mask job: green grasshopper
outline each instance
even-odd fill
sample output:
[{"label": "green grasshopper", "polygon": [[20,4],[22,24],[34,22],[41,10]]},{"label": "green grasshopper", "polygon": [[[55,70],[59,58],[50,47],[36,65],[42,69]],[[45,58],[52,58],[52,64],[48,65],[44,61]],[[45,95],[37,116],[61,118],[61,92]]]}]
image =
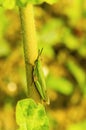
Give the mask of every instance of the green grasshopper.
[{"label": "green grasshopper", "polygon": [[43,50],[39,51],[38,56],[34,63],[33,72],[33,78],[35,86],[40,95],[40,96],[44,102],[47,102],[45,103],[49,104],[49,99],[47,95],[46,84],[44,76],[42,69],[41,63],[39,57],[41,55],[42,51]]}]

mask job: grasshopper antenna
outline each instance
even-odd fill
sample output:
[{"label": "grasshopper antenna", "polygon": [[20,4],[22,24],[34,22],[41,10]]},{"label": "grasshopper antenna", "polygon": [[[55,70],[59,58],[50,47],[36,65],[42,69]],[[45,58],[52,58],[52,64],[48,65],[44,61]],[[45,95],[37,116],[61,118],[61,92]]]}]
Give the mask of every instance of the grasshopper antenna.
[{"label": "grasshopper antenna", "polygon": [[37,58],[38,60],[41,54],[42,54],[43,48],[39,50],[38,49],[38,54]]}]

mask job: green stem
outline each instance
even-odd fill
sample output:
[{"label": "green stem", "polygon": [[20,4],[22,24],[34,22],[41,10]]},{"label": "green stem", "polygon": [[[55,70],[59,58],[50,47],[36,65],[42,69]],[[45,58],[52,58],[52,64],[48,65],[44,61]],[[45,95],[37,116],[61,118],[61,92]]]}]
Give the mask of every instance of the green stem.
[{"label": "green stem", "polygon": [[28,4],[26,7],[20,8],[20,13],[22,28],[23,38],[24,42],[23,40],[24,43],[25,53],[28,53],[25,55],[28,60],[29,63],[33,65],[35,60],[36,60],[38,55],[37,42],[36,34],[35,25],[34,18],[33,5],[32,4]]},{"label": "green stem", "polygon": [[27,4],[27,6],[19,8],[20,14],[21,25],[23,38],[23,42],[24,54],[25,60],[26,70],[27,86],[28,93],[29,97],[35,99],[35,102],[37,99],[37,102],[39,98],[38,93],[35,88],[34,86],[33,79],[32,71],[34,63],[34,62],[37,58],[38,54],[37,43],[36,33],[34,19],[33,5],[31,4]]}]

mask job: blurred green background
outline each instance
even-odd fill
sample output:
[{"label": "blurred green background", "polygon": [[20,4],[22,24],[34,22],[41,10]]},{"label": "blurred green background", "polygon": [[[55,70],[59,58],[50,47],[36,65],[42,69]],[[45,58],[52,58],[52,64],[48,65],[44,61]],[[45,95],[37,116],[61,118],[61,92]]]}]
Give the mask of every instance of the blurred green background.
[{"label": "blurred green background", "polygon": [[[51,6],[45,3],[34,7],[36,28],[38,40],[38,45],[39,49],[43,48],[41,59],[43,67],[43,71],[45,75],[48,92],[50,98],[51,104],[47,107],[47,111],[50,121],[50,130],[86,130],[86,0],[57,0],[59,1]],[[25,68],[23,50],[20,21],[19,17],[18,8],[11,10],[5,10],[0,6],[0,130],[13,130],[17,129],[15,117],[15,109],[17,101],[21,99],[26,98],[26,85]]]}]

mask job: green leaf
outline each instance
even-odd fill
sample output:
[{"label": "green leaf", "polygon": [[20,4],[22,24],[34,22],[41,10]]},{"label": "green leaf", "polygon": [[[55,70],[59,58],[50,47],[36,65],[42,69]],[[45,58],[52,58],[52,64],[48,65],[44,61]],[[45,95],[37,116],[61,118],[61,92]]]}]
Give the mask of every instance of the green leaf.
[{"label": "green leaf", "polygon": [[41,1],[46,2],[50,4],[56,3],[58,0],[43,0]]},{"label": "green leaf", "polygon": [[80,88],[83,93],[83,95],[85,95],[86,97],[86,73],[77,63],[70,59],[71,60],[68,60],[66,65],[71,74],[73,75],[77,82]]},{"label": "green leaf", "polygon": [[47,44],[51,45],[55,45],[57,43],[61,42],[62,37],[62,33],[61,30],[63,30],[63,22],[59,19],[54,19],[56,18],[50,20],[45,24],[44,24],[41,30],[40,32],[39,30],[39,42],[45,44],[45,47]]},{"label": "green leaf", "polygon": [[8,24],[8,21],[6,17],[5,18],[5,13],[3,8],[0,8],[0,19],[1,17],[0,22],[0,57],[6,56],[11,52],[10,47],[8,43],[4,38],[3,35],[4,37],[4,33]]},{"label": "green leaf", "polygon": [[62,41],[63,25],[64,27],[62,20],[54,18],[52,19],[48,21],[47,20],[47,24],[46,22],[38,33],[38,38],[39,48],[43,48],[43,53],[44,55],[50,57],[48,58],[53,58],[55,55],[55,53],[53,49],[53,45],[55,45],[61,43]]},{"label": "green leaf", "polygon": [[46,2],[50,4],[52,4],[58,1],[59,0],[0,0],[0,6],[1,4],[4,8],[9,9],[13,9],[16,5],[22,7],[26,5],[27,3],[30,4],[40,4],[44,2]]},{"label": "green leaf", "polygon": [[84,40],[83,44],[79,47],[78,52],[81,56],[85,58],[86,56],[86,39],[82,39]]},{"label": "green leaf", "polygon": [[35,100],[29,99],[25,99],[23,100],[22,100],[17,103],[16,112],[16,119],[17,123],[20,127],[19,130],[49,130],[49,121],[46,115],[45,110],[43,106],[44,105],[38,104],[38,105],[33,101]]},{"label": "green leaf", "polygon": [[50,4],[52,4],[56,2],[58,0],[16,0],[17,4],[20,6],[24,6],[28,3],[29,4],[40,4],[44,2],[46,2]]},{"label": "green leaf", "polygon": [[70,125],[67,129],[68,130],[86,130],[86,119],[85,121],[75,124]]},{"label": "green leaf", "polygon": [[0,39],[0,57],[7,56],[11,51],[9,46],[7,42],[3,40]]},{"label": "green leaf", "polygon": [[54,76],[54,75],[49,74],[46,80],[46,83],[48,87],[57,91],[61,93],[66,95],[70,95],[73,91],[73,87],[72,83],[65,78],[61,77],[59,77],[59,78]]},{"label": "green leaf", "polygon": [[5,1],[1,0],[0,2],[3,7],[7,9],[13,9],[15,7],[16,3],[16,1],[14,0],[3,0]]},{"label": "green leaf", "polygon": [[70,29],[69,28],[65,28],[64,30],[63,39],[65,46],[72,50],[77,50],[78,49],[80,44],[79,43],[79,39],[73,35]]},{"label": "green leaf", "polygon": [[66,65],[71,74],[72,74],[80,86],[83,86],[86,80],[86,75],[84,71],[77,63],[72,60],[68,60]]},{"label": "green leaf", "polygon": [[78,21],[80,20],[82,13],[81,9],[82,11],[82,1],[84,0],[72,0],[74,1],[70,1],[68,6],[65,7],[64,12],[68,17],[70,21],[70,24],[74,26],[76,26]]}]

